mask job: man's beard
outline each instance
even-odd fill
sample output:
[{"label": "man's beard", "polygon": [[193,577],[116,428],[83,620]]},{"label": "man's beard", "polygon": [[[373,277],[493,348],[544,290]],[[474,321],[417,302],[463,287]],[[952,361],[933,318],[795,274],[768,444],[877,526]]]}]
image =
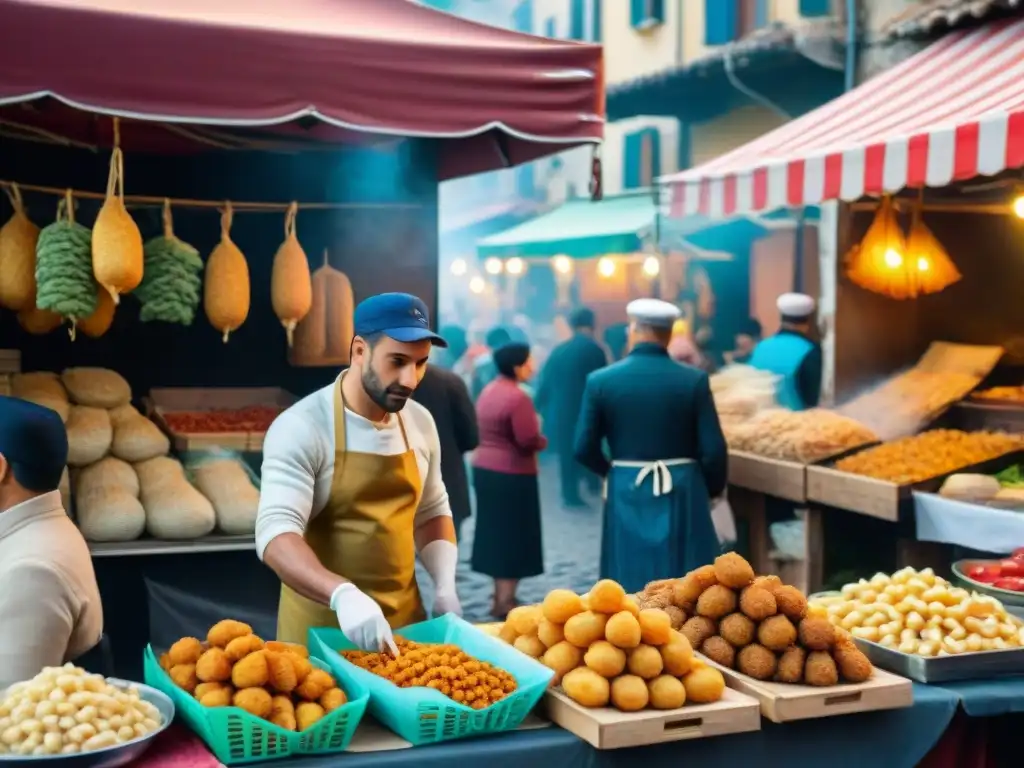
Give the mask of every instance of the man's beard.
[{"label": "man's beard", "polygon": [[379,378],[373,370],[371,365],[367,365],[363,372],[361,380],[365,392],[376,405],[388,413],[396,413],[402,410],[413,391],[398,384],[393,384],[387,387],[383,385]]}]

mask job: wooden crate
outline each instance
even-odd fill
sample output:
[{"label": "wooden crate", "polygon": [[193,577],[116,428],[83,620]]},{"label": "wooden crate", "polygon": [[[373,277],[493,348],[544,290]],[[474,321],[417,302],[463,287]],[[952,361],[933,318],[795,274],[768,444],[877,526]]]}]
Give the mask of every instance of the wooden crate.
[{"label": "wooden crate", "polygon": [[0,374],[12,374],[21,372],[21,354],[19,350],[0,349]]},{"label": "wooden crate", "polygon": [[904,708],[913,706],[913,686],[911,681],[875,667],[871,679],[859,684],[843,684],[827,687],[817,687],[756,680],[706,659],[707,663],[718,668],[723,673],[728,687],[745,694],[759,702],[761,715],[775,723],[779,723],[880,710]]},{"label": "wooden crate", "polygon": [[0,374],[0,396],[11,396],[12,375],[8,374]]},{"label": "wooden crate", "polygon": [[729,451],[728,484],[776,497],[799,502],[806,501],[806,465],[762,456],[742,451]]},{"label": "wooden crate", "polygon": [[585,708],[574,702],[559,689],[550,689],[545,696],[546,715],[554,722],[599,749],[617,749],[760,730],[760,710],[758,701],[727,687],[721,700],[710,704],[689,704],[677,710],[645,710],[633,713],[621,712],[612,708]]},{"label": "wooden crate", "polygon": [[223,448],[245,452],[262,450],[265,432],[246,431],[198,433],[175,433],[164,419],[165,414],[177,412],[201,412],[219,410],[234,410],[254,406],[276,406],[284,410],[296,401],[295,397],[281,388],[153,388],[146,403],[149,416],[171,437],[174,449],[181,451]]}]

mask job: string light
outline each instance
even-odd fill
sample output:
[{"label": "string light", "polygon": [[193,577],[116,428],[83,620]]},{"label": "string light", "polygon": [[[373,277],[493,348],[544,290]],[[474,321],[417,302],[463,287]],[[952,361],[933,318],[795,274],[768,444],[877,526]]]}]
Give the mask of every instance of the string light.
[{"label": "string light", "polygon": [[657,277],[660,271],[660,263],[657,257],[653,256],[649,256],[644,260],[642,268],[645,275],[651,278]]},{"label": "string light", "polygon": [[509,275],[521,275],[524,271],[525,265],[522,259],[518,257],[514,257],[507,260],[505,264],[505,269]]},{"label": "string light", "polygon": [[468,266],[466,260],[461,258],[457,258],[451,262],[450,269],[452,275],[459,277],[464,276],[468,270]]},{"label": "string light", "polygon": [[572,260],[567,256],[564,255],[554,256],[553,263],[555,271],[563,275],[569,274],[572,270]]},{"label": "string light", "polygon": [[488,274],[495,275],[501,274],[503,270],[504,266],[503,262],[499,259],[495,257],[486,259],[484,266],[485,270]]},{"label": "string light", "polygon": [[1014,213],[1018,218],[1024,219],[1024,195],[1019,195],[1021,196],[1016,197],[1012,204]]},{"label": "string light", "polygon": [[484,280],[481,276],[478,275],[471,278],[469,282],[469,290],[475,294],[481,294],[485,291],[486,284]]},{"label": "string light", "polygon": [[609,278],[614,275],[616,267],[614,261],[609,257],[603,257],[598,261],[597,268],[598,272],[602,277]]}]

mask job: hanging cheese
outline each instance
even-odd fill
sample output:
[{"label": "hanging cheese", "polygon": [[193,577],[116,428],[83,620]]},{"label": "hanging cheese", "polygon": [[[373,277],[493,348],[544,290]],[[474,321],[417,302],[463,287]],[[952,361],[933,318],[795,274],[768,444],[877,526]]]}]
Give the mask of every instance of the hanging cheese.
[{"label": "hanging cheese", "polygon": [[230,333],[236,330],[246,321],[250,306],[250,280],[248,266],[243,254],[230,238],[230,231],[233,214],[230,202],[227,202],[221,216],[221,239],[207,261],[204,291],[204,309],[209,322],[221,333],[223,342],[227,343]]},{"label": "hanging cheese", "polygon": [[74,221],[74,202],[71,190],[67,190],[65,197],[58,205],[56,221],[40,231],[36,251],[36,307],[56,313],[69,320],[71,337],[74,341],[78,321],[88,317],[96,311],[98,289],[93,273],[90,230]]},{"label": "hanging cheese", "polygon": [[312,290],[310,272],[307,257],[297,238],[296,229],[297,204],[293,202],[287,210],[285,221],[285,240],[279,247],[273,261],[271,285],[272,303],[274,311],[286,330],[288,347],[292,347],[296,325],[309,313],[312,300]]},{"label": "hanging cheese", "polygon": [[203,263],[197,250],[174,235],[170,201],[165,199],[163,213],[163,235],[149,240],[144,245],[144,279],[134,293],[141,305],[139,319],[143,322],[157,321],[191,325],[194,320],[201,298]]},{"label": "hanging cheese", "polygon": [[13,215],[0,230],[0,306],[16,311],[28,309],[35,306],[36,284],[35,272],[36,254],[36,246],[40,229],[29,220],[25,212],[19,188],[13,183],[6,191],[13,209]]},{"label": "hanging cheese", "polygon": [[62,317],[56,313],[32,307],[17,312],[17,320],[22,329],[33,335],[45,335],[59,328],[63,322]]},{"label": "hanging cheese", "polygon": [[142,237],[138,227],[124,205],[123,155],[118,143],[115,123],[115,145],[111,156],[105,200],[94,223],[92,235],[92,258],[93,270],[96,280],[111,296],[116,305],[119,301],[120,295],[131,291],[139,285],[142,279],[144,262]]},{"label": "hanging cheese", "polygon": [[116,308],[115,301],[107,291],[101,288],[97,292],[97,308],[91,315],[78,323],[78,329],[91,338],[98,338],[104,335],[109,329],[113,321]]},{"label": "hanging cheese", "polygon": [[353,322],[354,300],[351,285],[346,275],[330,266],[328,254],[325,249],[323,265],[312,274],[312,309],[296,329],[294,346],[289,352],[289,363],[298,367],[339,366],[348,365],[351,340],[353,336]]}]

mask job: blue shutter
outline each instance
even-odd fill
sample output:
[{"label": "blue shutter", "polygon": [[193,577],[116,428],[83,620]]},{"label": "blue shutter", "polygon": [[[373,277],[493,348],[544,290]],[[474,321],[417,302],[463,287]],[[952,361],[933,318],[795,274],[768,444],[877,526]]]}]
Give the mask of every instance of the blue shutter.
[{"label": "blue shutter", "polygon": [[603,0],[591,0],[592,14],[591,23],[592,21],[591,36],[591,41],[600,43],[602,40],[602,6]]},{"label": "blue shutter", "polygon": [[692,149],[691,130],[690,123],[681,120],[679,127],[678,150],[677,168],[674,170],[685,170],[690,168],[692,164]]},{"label": "blue shutter", "polygon": [[705,0],[705,45],[724,45],[736,39],[737,21],[736,7],[735,3],[724,0]]},{"label": "blue shutter", "polygon": [[532,199],[535,197],[534,180],[534,169],[532,164],[528,164],[520,166],[516,170],[516,185],[518,197],[526,199]]},{"label": "blue shutter", "polygon": [[650,164],[651,162],[650,174],[651,184],[653,185],[656,179],[662,174],[660,144],[661,135],[658,128],[649,128],[644,131],[650,138]]},{"label": "blue shutter", "polygon": [[641,151],[643,130],[635,133],[627,134],[624,138],[624,146],[623,189],[632,189],[641,186]]},{"label": "blue shutter", "polygon": [[645,28],[659,24],[664,22],[664,0],[631,0],[630,11],[631,26],[635,28],[641,27]]},{"label": "blue shutter", "polygon": [[755,27],[759,29],[767,26],[769,19],[769,0],[756,0],[755,11]]},{"label": "blue shutter", "polygon": [[[664,0],[648,0],[648,18],[660,24],[664,22]],[[680,7],[680,13],[682,13],[682,9]]]},{"label": "blue shutter", "polygon": [[574,40],[585,40],[585,0],[570,0],[570,16],[569,37]]},{"label": "blue shutter", "polygon": [[545,23],[545,36],[551,38],[557,38],[556,19],[553,17],[549,17]]},{"label": "blue shutter", "polygon": [[522,0],[515,9],[513,15],[513,27],[516,31],[525,32],[534,32],[533,25],[532,0]]},{"label": "blue shutter", "polygon": [[644,22],[646,15],[646,4],[645,0],[630,0],[630,25],[635,28],[639,26]]},{"label": "blue shutter", "polygon": [[825,16],[831,14],[831,0],[799,0],[799,12],[803,17]]}]

